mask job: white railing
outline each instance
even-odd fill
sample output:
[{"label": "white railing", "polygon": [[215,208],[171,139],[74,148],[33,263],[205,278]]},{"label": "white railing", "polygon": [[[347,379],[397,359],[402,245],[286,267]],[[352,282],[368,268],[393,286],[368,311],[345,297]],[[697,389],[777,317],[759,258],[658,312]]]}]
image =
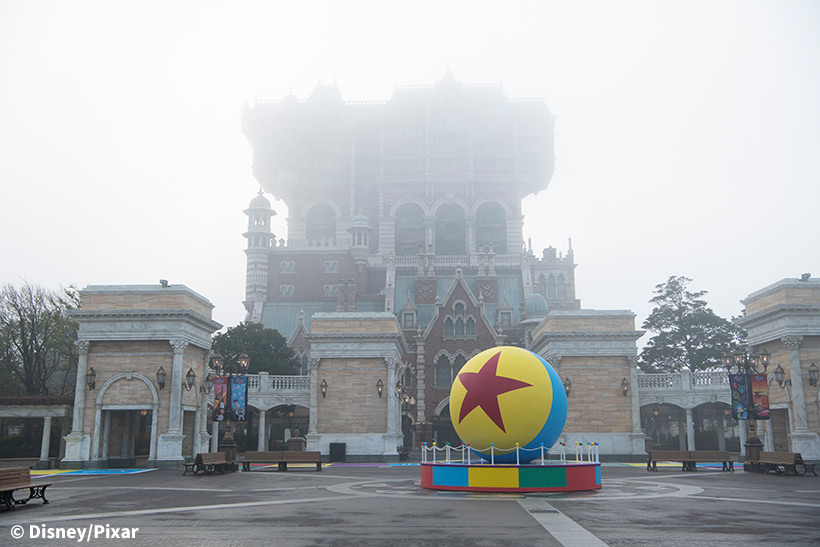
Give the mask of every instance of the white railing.
[{"label": "white railing", "polygon": [[[508,462],[500,463],[495,462],[495,455],[506,455],[514,452],[516,456],[516,465],[520,465],[522,452],[531,457],[533,453],[537,453],[537,458],[531,460],[529,464],[542,465],[549,465],[555,461],[546,460],[549,454],[560,456],[557,463],[563,464],[570,463],[600,463],[599,443],[595,442],[581,443],[576,442],[574,448],[574,460],[568,459],[566,443],[560,443],[548,449],[542,444],[537,448],[528,449],[522,448],[516,443],[516,447],[508,448],[495,447],[492,442],[489,447],[479,451],[483,453],[489,450],[490,454],[489,461],[483,458],[472,459],[472,448],[468,443],[454,448],[449,442],[443,447],[438,447],[434,441],[430,447],[426,442],[422,444],[422,463],[458,464],[473,465],[512,465]],[[439,457],[436,452],[442,453]]]},{"label": "white railing", "polygon": [[264,373],[257,375],[247,375],[249,389],[255,390],[270,391],[284,390],[309,391],[310,387],[310,376],[282,375],[269,375]]},{"label": "white railing", "polygon": [[684,371],[676,373],[638,373],[638,387],[641,389],[676,389],[681,390],[697,389],[715,387],[723,387],[729,385],[728,374],[724,371],[701,371],[695,372]]},{"label": "white railing", "polygon": [[638,374],[638,387],[641,388],[668,389],[682,389],[682,378],[680,373],[663,373],[653,374]]},{"label": "white railing", "polygon": [[268,390],[310,390],[310,376],[289,376],[277,375],[277,376],[268,376]]},{"label": "white railing", "polygon": [[725,386],[729,385],[729,381],[728,374],[723,371],[706,371],[704,372],[696,372],[692,374],[691,381],[693,387],[710,386]]}]

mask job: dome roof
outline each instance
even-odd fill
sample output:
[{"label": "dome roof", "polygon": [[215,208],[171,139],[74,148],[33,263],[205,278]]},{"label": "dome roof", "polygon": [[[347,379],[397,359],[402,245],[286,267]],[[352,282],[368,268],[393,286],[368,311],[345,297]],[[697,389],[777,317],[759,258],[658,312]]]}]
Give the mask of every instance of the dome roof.
[{"label": "dome roof", "polygon": [[548,305],[544,297],[539,293],[535,293],[528,298],[525,304],[525,312],[528,319],[538,317],[544,317],[548,312]]},{"label": "dome roof", "polygon": [[250,208],[259,209],[271,209],[271,204],[269,200],[263,196],[262,190],[260,190],[257,196],[252,199],[250,203]]},{"label": "dome roof", "polygon": [[351,221],[352,225],[365,225],[369,226],[369,220],[366,216],[362,214],[358,214],[353,217]]}]

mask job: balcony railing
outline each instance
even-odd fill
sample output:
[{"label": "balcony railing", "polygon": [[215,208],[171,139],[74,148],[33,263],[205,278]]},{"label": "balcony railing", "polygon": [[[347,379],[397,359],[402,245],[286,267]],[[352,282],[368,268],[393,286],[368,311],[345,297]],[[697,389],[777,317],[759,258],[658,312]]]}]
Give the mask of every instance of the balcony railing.
[{"label": "balcony railing", "polygon": [[310,376],[282,375],[270,375],[263,373],[258,375],[248,375],[248,383],[249,389],[260,391],[277,391],[281,390],[298,391],[308,391],[310,388]]},{"label": "balcony railing", "polygon": [[729,384],[727,372],[721,371],[701,371],[695,372],[684,371],[677,373],[638,373],[638,385],[639,389],[699,389],[715,387],[723,387]]}]

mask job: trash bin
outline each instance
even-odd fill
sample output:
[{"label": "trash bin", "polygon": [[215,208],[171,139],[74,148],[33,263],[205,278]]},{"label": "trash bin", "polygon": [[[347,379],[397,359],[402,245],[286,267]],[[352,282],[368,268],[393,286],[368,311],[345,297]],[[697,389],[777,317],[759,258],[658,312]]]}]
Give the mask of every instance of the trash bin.
[{"label": "trash bin", "polygon": [[329,448],[330,454],[329,454],[331,462],[344,462],[346,458],[346,443],[330,443]]}]

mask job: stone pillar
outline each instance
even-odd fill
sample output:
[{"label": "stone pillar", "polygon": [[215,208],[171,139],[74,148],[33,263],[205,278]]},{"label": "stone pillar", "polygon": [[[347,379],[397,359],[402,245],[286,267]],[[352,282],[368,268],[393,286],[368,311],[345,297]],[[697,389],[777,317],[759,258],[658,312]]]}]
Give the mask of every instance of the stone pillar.
[{"label": "stone pillar", "polygon": [[78,365],[75,386],[75,393],[71,427],[71,433],[64,437],[65,443],[65,456],[61,461],[61,467],[68,468],[79,468],[84,466],[83,462],[88,462],[90,455],[90,435],[83,431],[84,412],[86,395],[86,374],[88,370],[88,355],[91,341],[82,340],[75,342],[78,353]]},{"label": "stone pillar", "polygon": [[319,384],[318,373],[320,359],[310,358],[308,362],[308,366],[310,378],[310,400],[309,423],[308,434],[318,435],[317,417],[318,411]]},{"label": "stone pillar", "polygon": [[50,469],[49,455],[50,439],[51,434],[52,416],[45,416],[44,419],[40,456],[39,460],[35,466],[36,469]]},{"label": "stone pillar", "polygon": [[258,431],[258,451],[263,451],[267,450],[267,433],[266,418],[267,410],[261,408],[259,412]]},{"label": "stone pillar", "polygon": [[170,383],[166,382],[166,388],[170,390],[170,399],[168,411],[168,427],[167,432],[160,435],[158,441],[157,466],[161,468],[174,468],[184,461],[182,453],[182,442],[184,437],[181,426],[182,410],[182,390],[183,374],[182,370],[183,354],[188,342],[178,339],[169,341],[173,349],[173,359]]},{"label": "stone pillar", "polygon": [[638,356],[627,356],[629,366],[630,376],[629,380],[631,388],[629,393],[631,404],[632,431],[630,437],[633,454],[646,454],[645,434],[641,428],[640,403],[640,397],[638,391],[638,381],[637,370]]},{"label": "stone pillar", "polygon": [[320,436],[318,433],[318,401],[320,389],[319,371],[320,359],[316,358],[309,358],[308,363],[308,367],[310,379],[310,397],[309,420],[308,432],[306,438],[307,450],[312,451],[321,451]]},{"label": "stone pillar", "polygon": [[803,339],[803,336],[785,336],[781,340],[789,351],[789,357],[790,377],[792,384],[792,410],[794,414],[794,420],[795,432],[804,432],[808,431],[806,408],[799,355],[799,346]]},{"label": "stone pillar", "polygon": [[696,450],[695,441],[695,433],[693,417],[693,412],[691,408],[687,408],[685,412],[686,412],[686,426],[687,446],[687,450]]},{"label": "stone pillar", "polygon": [[211,441],[210,448],[210,452],[218,452],[218,445],[219,423],[215,420],[212,424],[212,429],[210,443]]},{"label": "stone pillar", "polygon": [[102,454],[101,459],[108,460],[110,456],[109,448],[110,442],[111,420],[111,411],[103,411],[103,420],[102,449]]},{"label": "stone pillar", "polygon": [[189,343],[183,340],[171,340],[170,343],[173,349],[173,359],[171,379],[169,388],[170,390],[170,400],[168,433],[181,433],[181,416],[180,412],[182,400],[182,389],[181,385],[183,380],[182,364],[184,351]]},{"label": "stone pillar", "polygon": [[742,423],[744,422],[738,419],[738,425],[740,445],[740,453],[745,454],[744,449],[746,443],[748,438],[747,431],[747,427]]},{"label": "stone pillar", "polygon": [[811,460],[820,459],[820,435],[816,432],[808,430],[808,425],[806,403],[799,353],[799,349],[803,336],[786,336],[780,339],[789,351],[789,360],[790,376],[792,392],[790,404],[794,419],[794,430],[789,436],[792,451],[801,453],[804,459]]},{"label": "stone pillar", "polygon": [[[397,381],[397,372],[402,363],[397,359],[385,359],[387,367],[387,384],[386,388],[388,397],[387,406],[387,426],[386,431],[388,435],[397,433],[397,420],[400,425],[400,410],[398,404],[398,399],[395,392]],[[398,431],[402,430],[399,425]]]}]

